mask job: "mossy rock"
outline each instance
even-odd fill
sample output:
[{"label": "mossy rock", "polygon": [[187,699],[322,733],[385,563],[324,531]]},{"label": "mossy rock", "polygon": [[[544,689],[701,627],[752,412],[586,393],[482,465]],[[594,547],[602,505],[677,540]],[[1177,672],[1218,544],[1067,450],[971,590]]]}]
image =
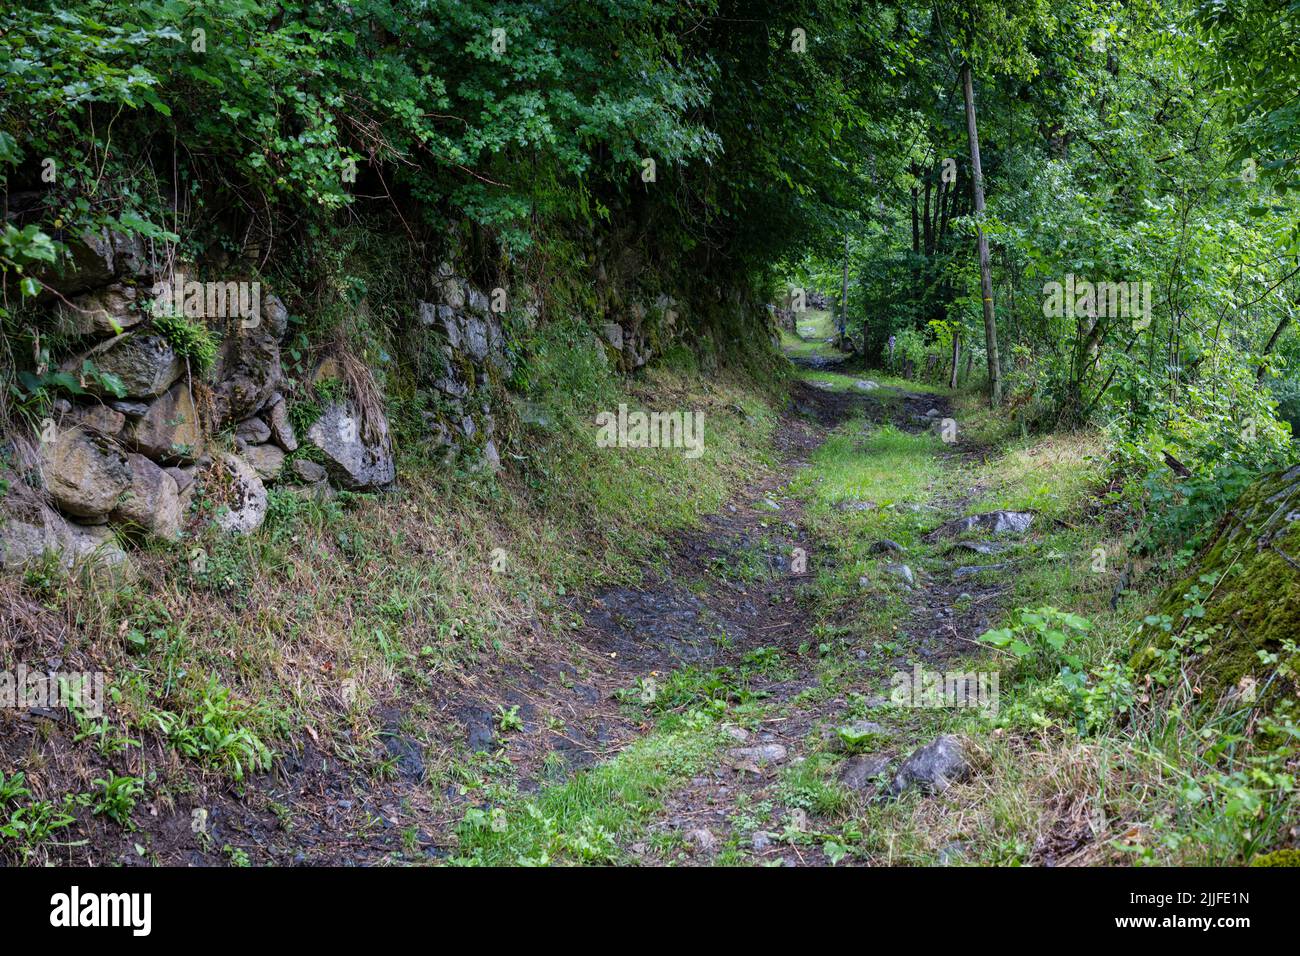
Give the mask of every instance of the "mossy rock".
[{"label": "mossy rock", "polygon": [[1300,867],[1300,850],[1294,849],[1282,849],[1254,857],[1249,864],[1253,867]]},{"label": "mossy rock", "polygon": [[[1260,676],[1259,651],[1278,652],[1284,639],[1300,636],[1300,466],[1265,474],[1247,489],[1220,522],[1188,574],[1164,591],[1155,602],[1153,614],[1171,617],[1175,633],[1191,625],[1213,633],[1196,670],[1202,688],[1213,700],[1248,676]],[[1169,645],[1170,635],[1158,626],[1145,625],[1132,663],[1140,672],[1150,669],[1157,659],[1156,651]],[[1184,612],[1200,606],[1204,615],[1188,618]],[[1275,691],[1290,695],[1290,689],[1275,687]]]}]

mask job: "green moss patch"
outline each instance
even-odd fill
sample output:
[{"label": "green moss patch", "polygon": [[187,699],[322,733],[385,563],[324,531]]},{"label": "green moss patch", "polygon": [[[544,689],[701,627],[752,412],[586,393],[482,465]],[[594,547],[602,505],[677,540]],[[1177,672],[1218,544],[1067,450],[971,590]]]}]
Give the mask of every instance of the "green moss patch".
[{"label": "green moss patch", "polygon": [[1300,632],[1300,466],[1263,476],[1249,488],[1222,520],[1190,573],[1168,588],[1155,603],[1156,610],[1144,626],[1135,663],[1148,670],[1176,635],[1193,629],[1207,635],[1199,667],[1204,689],[1216,696],[1247,677],[1262,677],[1261,656],[1276,653]]}]

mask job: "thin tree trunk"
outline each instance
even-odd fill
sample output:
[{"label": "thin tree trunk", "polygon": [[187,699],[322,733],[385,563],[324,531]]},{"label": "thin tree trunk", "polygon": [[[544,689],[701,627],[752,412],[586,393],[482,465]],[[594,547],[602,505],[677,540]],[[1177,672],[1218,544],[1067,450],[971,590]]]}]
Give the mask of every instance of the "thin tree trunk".
[{"label": "thin tree trunk", "polygon": [[1013,346],[1023,341],[1021,329],[1016,306],[1015,290],[1020,277],[1014,263],[1004,247],[1004,261],[1006,270],[1009,277],[1008,287],[1009,305],[1009,312],[1012,322]]},{"label": "thin tree trunk", "polygon": [[860,286],[863,290],[864,300],[864,314],[862,322],[863,351],[862,356],[864,364],[867,362],[867,353],[869,338],[869,332],[868,328],[869,316],[874,310],[868,307],[866,300],[866,289],[869,288],[865,275],[860,276]]},{"label": "thin tree trunk", "polygon": [[939,184],[936,188],[935,199],[935,225],[931,226],[930,234],[933,238],[931,255],[939,255],[940,243],[943,239],[944,219],[944,209],[950,202],[948,194],[953,192],[944,181],[943,173],[939,176]]},{"label": "thin tree trunk", "polygon": [[911,189],[911,215],[912,237],[912,251],[914,255],[919,255],[920,251],[920,232],[918,206],[918,188],[914,185]]},{"label": "thin tree trunk", "polygon": [[990,263],[987,239],[980,224],[985,208],[981,161],[973,93],[972,71],[969,64],[963,64],[961,72],[964,95],[966,120],[971,159],[971,174],[983,303],[983,314],[985,327],[990,400],[994,407],[1001,403],[1001,382]]},{"label": "thin tree trunk", "polygon": [[847,230],[844,237],[844,249],[841,296],[840,322],[838,324],[839,347],[843,348],[847,324],[847,295],[849,248],[849,235]]},{"label": "thin tree trunk", "polygon": [[924,233],[924,247],[926,256],[931,258],[934,254],[934,242],[931,218],[931,195],[932,187],[928,175],[925,184],[923,217],[924,221],[923,229]]},{"label": "thin tree trunk", "polygon": [[951,219],[955,205],[955,199],[959,186],[955,182],[952,189],[945,190],[940,207],[936,212],[935,243],[937,253],[943,251],[948,224]]},{"label": "thin tree trunk", "polygon": [[958,382],[958,377],[960,354],[960,329],[954,328],[952,334],[952,365],[949,386],[950,389],[956,389]]}]

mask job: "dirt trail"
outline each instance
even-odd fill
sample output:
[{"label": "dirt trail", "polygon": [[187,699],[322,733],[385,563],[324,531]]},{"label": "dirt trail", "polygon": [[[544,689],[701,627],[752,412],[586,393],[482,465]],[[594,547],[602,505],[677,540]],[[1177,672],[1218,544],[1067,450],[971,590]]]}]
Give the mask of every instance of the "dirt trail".
[{"label": "dirt trail", "polygon": [[[814,725],[836,718],[844,699],[798,704],[819,682],[809,599],[802,591],[809,577],[791,571],[791,558],[802,548],[812,569],[822,557],[804,526],[803,504],[788,492],[790,482],[835,427],[855,416],[917,432],[949,410],[943,398],[886,388],[844,393],[800,382],[775,432],[780,464],[756,479],[698,528],[677,538],[662,569],[635,587],[614,587],[570,603],[578,625],[568,643],[539,639],[535,655],[468,676],[436,694],[447,738],[433,745],[479,752],[488,760],[508,760],[508,776],[522,793],[561,781],[579,769],[607,759],[652,729],[627,700],[679,667],[735,667],[760,648],[780,654],[779,674],[752,678],[748,691],[767,699],[778,713],[735,747],[784,748],[781,760],[731,760],[672,793],[650,829],[724,840],[733,830],[740,806],[779,800],[778,771],[803,757]],[[152,808],[145,824],[155,862],[185,865],[223,863],[227,844],[247,853],[254,864],[376,864],[391,860],[439,859],[455,852],[454,830],[476,798],[453,785],[431,790],[426,765],[432,754],[403,731],[403,713],[385,713],[381,740],[392,761],[382,779],[359,779],[309,746],[301,753],[284,755],[270,778],[257,779],[242,795],[220,788],[201,790],[169,807]],[[962,654],[996,602],[996,589],[930,572],[906,595],[911,612],[894,666]],[[825,860],[796,844],[757,841],[750,856],[794,865]],[[665,862],[644,842],[630,848],[647,863]],[[195,839],[194,809],[203,808],[207,835]],[[936,501],[933,523],[962,503]],[[127,833],[117,860],[147,862],[131,852]],[[501,712],[514,710],[518,724],[502,734]],[[962,614],[951,610],[959,593],[975,596]],[[106,830],[99,857],[68,862],[97,862],[114,841]],[[690,861],[707,864],[712,854],[703,847]]]},{"label": "dirt trail", "polygon": [[[775,438],[781,461],[774,471],[744,489],[717,514],[707,518],[700,529],[678,540],[669,575],[637,592],[638,616],[609,615],[597,610],[587,621],[598,630],[597,644],[635,648],[624,661],[662,671],[678,663],[707,662],[709,666],[736,665],[755,650],[777,648],[788,662],[799,662],[800,675],[774,684],[758,678],[749,689],[781,702],[805,690],[815,678],[798,648],[810,640],[810,610],[798,593],[805,579],[789,567],[796,547],[806,552],[808,563],[816,562],[815,544],[804,531],[802,502],[786,492],[791,479],[835,426],[872,405],[867,397],[820,390],[799,382],[787,413],[782,416]],[[759,798],[770,781],[768,773],[747,759],[742,767],[720,767],[710,775],[698,777],[670,797],[657,829],[724,837],[739,795]],[[721,622],[728,641],[699,656],[685,655],[674,661],[677,600],[685,592],[705,610],[701,618]],[[796,719],[735,742],[738,748],[781,746],[792,752],[806,732],[809,720]],[[596,597],[593,606],[626,608],[624,592],[614,591]],[[643,843],[631,848],[647,863],[663,862]],[[735,573],[758,562],[757,573],[742,579]]]},{"label": "dirt trail", "polygon": [[[785,493],[790,481],[832,429],[855,415],[915,432],[931,426],[933,417],[949,414],[946,398],[885,388],[850,392],[828,390],[800,382],[776,436],[783,458],[774,473],[750,485],[698,531],[679,540],[669,572],[637,589],[612,589],[591,601],[584,643],[616,655],[625,681],[685,664],[734,665],[759,648],[778,648],[787,666],[778,679],[754,678],[748,691],[765,697],[779,715],[751,734],[734,727],[735,752],[758,749],[774,757],[731,759],[671,794],[651,832],[676,831],[698,847],[690,862],[710,863],[712,846],[729,840],[741,810],[767,801],[780,805],[779,770],[802,759],[814,726],[834,719],[847,703],[842,698],[803,706],[796,702],[816,689],[819,681],[809,607],[799,594],[806,577],[789,573],[788,560],[795,547],[805,549],[810,568],[821,558],[803,526],[802,503]],[[986,627],[999,592],[977,581],[939,573],[922,575],[906,599],[911,610],[893,668],[956,657],[970,650],[969,638]],[[795,865],[826,860],[794,843],[778,843],[759,834],[751,845],[753,858]],[[930,503],[936,526],[963,503],[937,500]],[[631,848],[647,863],[667,862],[644,840]],[[734,571],[752,564],[756,553],[764,573],[739,582]],[[874,687],[887,686],[887,674],[881,673]],[[725,646],[714,640],[722,630],[727,634]],[[959,595],[966,610],[954,612]]]},{"label": "dirt trail", "polygon": [[[617,589],[596,596],[587,619],[589,643],[618,656],[627,678],[684,664],[733,665],[758,648],[778,648],[789,666],[778,679],[754,678],[748,691],[765,697],[775,715],[752,734],[732,727],[736,740],[731,759],[671,794],[650,832],[674,832],[696,848],[688,862],[709,864],[715,846],[737,841],[736,823],[747,808],[767,803],[783,814],[779,772],[803,759],[816,726],[836,721],[848,703],[842,698],[802,705],[801,698],[814,699],[819,679],[809,609],[799,592],[805,578],[789,573],[787,563],[794,547],[806,550],[810,568],[819,560],[815,544],[804,531],[802,505],[784,489],[831,430],[854,415],[916,433],[950,414],[947,398],[886,388],[849,392],[828,390],[800,382],[776,435],[783,459],[774,473],[751,485],[695,533],[679,541],[669,573],[637,590]],[[972,553],[960,546],[943,551],[942,567],[918,575],[916,587],[905,593],[909,611],[893,660],[867,686],[876,689],[888,687],[888,672],[920,663],[927,667],[970,653],[973,638],[987,628],[1003,591],[970,568]],[[826,863],[824,855],[762,831],[748,835],[747,857],[796,865]],[[936,527],[960,511],[976,488],[958,501],[937,497],[923,506]],[[738,583],[733,571],[751,561],[756,548],[766,573]],[[885,755],[893,768],[916,745],[900,737]],[[630,848],[647,863],[669,862],[653,850],[654,841],[643,841]],[[960,466],[963,454],[943,455],[946,466]],[[713,643],[717,628],[727,633],[726,647]]]}]

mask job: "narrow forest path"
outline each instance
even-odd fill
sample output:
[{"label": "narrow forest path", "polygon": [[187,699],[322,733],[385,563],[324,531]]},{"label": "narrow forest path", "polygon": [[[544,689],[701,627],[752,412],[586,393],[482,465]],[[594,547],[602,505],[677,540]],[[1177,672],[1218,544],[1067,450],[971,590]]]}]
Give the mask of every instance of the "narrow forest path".
[{"label": "narrow forest path", "polygon": [[823,338],[786,348],[798,371],[771,437],[771,463],[696,527],[676,535],[639,581],[560,598],[559,633],[538,629],[525,654],[505,655],[436,694],[441,755],[417,741],[402,710],[384,711],[380,741],[390,758],[366,780],[308,745],[244,792],[195,794],[207,809],[203,839],[195,842],[186,803],[158,815],[152,838],[158,858],[177,863],[210,864],[233,846],[260,863],[381,865],[419,861],[494,864],[570,862],[700,865],[952,862],[964,858],[959,839],[933,847],[915,833],[938,800],[908,759],[951,729],[951,715],[890,699],[899,674],[974,671],[970,660],[989,653],[975,642],[1007,606],[1023,528],[994,539],[983,526],[952,530],[949,521],[980,513],[1001,465],[987,460],[998,449],[941,441],[940,432],[957,412],[948,393],[875,373],[855,372]]},{"label": "narrow forest path", "polygon": [[[791,357],[805,369],[774,437],[780,461],[673,546],[671,559],[638,586],[610,588],[574,605],[582,623],[575,642],[592,654],[601,676],[578,725],[600,713],[609,745],[602,754],[587,750],[589,772],[533,791],[525,807],[506,805],[497,827],[459,828],[460,854],[486,862],[539,861],[556,852],[597,861],[694,864],[754,863],[796,865],[838,862],[858,835],[856,821],[888,797],[888,788],[911,753],[935,739],[934,714],[890,702],[891,679],[914,668],[957,668],[976,648],[975,639],[994,619],[1005,595],[998,555],[1011,543],[948,540],[944,522],[961,515],[982,489],[963,486],[964,464],[987,456],[988,449],[949,450],[936,435],[952,408],[946,395],[825,371],[830,362],[806,352]],[[528,746],[522,733],[508,744],[517,768]],[[875,535],[881,521],[907,543]],[[838,480],[853,494],[825,493]],[[849,859],[867,863],[872,856],[855,852]]]},{"label": "narrow forest path", "polygon": [[[892,703],[891,681],[916,669],[960,669],[1005,602],[1016,543],[943,533],[944,523],[968,512],[984,489],[968,482],[991,450],[943,444],[937,427],[953,413],[950,397],[908,382],[848,373],[820,341],[789,356],[801,370],[772,437],[774,462],[692,531],[679,534],[641,581],[567,599],[568,638],[544,635],[525,659],[506,659],[441,696],[440,711],[460,757],[434,780],[399,711],[386,716],[382,741],[391,758],[388,772],[360,787],[347,771],[309,751],[286,759],[269,788],[208,801],[213,854],[225,839],[270,862],[373,864],[416,859],[469,863],[628,862],[693,865],[871,863],[893,861],[899,821],[871,822],[893,798],[888,790],[911,753],[934,741],[943,723],[933,711]],[[177,862],[205,862],[181,831],[185,814],[178,811],[160,843]]]}]

